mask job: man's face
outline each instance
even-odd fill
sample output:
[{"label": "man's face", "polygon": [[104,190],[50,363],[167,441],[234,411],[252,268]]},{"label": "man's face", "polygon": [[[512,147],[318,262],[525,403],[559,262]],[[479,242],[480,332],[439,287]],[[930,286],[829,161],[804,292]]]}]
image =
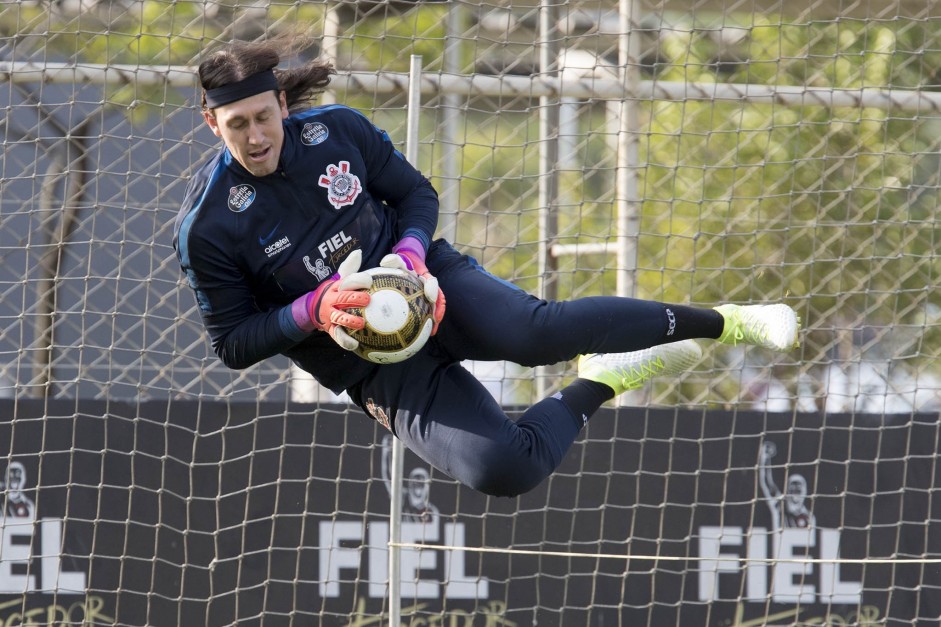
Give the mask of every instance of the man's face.
[{"label": "man's face", "polygon": [[277,168],[284,138],[282,120],[289,117],[284,93],[270,91],[236,101],[204,112],[204,119],[215,135],[221,138],[235,159],[253,175],[260,177],[273,173]]},{"label": "man's face", "polygon": [[787,493],[786,497],[789,509],[793,511],[799,510],[803,505],[807,495],[807,486],[806,481],[803,477],[799,476],[793,476],[788,480]]},{"label": "man's face", "polygon": [[14,462],[9,465],[6,472],[6,488],[11,492],[20,492],[25,483],[25,470],[21,464]]}]

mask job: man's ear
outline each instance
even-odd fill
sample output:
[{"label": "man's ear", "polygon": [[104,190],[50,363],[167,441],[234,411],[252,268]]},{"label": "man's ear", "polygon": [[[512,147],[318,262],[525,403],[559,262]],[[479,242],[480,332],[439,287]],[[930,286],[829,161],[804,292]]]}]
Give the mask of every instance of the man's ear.
[{"label": "man's ear", "polygon": [[282,90],[279,93],[279,101],[281,112],[282,119],[287,119],[289,116],[289,111],[287,106],[286,97],[286,92]]},{"label": "man's ear", "polygon": [[216,137],[221,137],[221,133],[219,129],[219,124],[211,110],[204,110],[202,113],[204,120],[211,130]]}]

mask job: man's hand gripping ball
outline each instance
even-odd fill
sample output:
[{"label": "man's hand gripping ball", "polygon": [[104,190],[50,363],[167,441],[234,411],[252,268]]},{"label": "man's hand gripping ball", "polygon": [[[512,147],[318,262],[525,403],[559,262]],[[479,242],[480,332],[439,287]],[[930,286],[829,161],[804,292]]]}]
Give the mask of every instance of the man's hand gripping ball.
[{"label": "man's hand gripping ball", "polygon": [[420,255],[408,248],[401,248],[390,254],[384,256],[380,262],[380,267],[404,270],[416,274],[422,282],[424,295],[427,301],[432,304],[433,310],[432,316],[433,324],[431,335],[435,335],[444,316],[446,307],[446,301],[443,291],[439,288],[438,281],[429,271]]},{"label": "man's hand gripping ball", "polygon": [[372,278],[369,274],[359,271],[363,254],[357,248],[341,264],[336,274],[307,295],[306,306],[311,320],[316,328],[326,332],[343,348],[350,351],[357,350],[359,342],[348,335],[344,328],[359,330],[365,326],[365,321],[362,317],[347,313],[346,309],[355,307],[362,308],[369,304],[370,296],[366,291],[372,286]]}]

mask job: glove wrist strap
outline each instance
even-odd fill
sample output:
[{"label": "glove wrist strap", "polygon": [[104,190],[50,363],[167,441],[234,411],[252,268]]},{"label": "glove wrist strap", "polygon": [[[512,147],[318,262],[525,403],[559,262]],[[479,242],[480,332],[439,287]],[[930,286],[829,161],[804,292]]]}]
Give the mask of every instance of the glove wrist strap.
[{"label": "glove wrist strap", "polygon": [[[393,246],[392,252],[401,255],[406,261],[407,265],[412,266],[416,265],[411,257],[413,257],[422,264],[425,264],[426,252],[422,243],[418,238],[411,236],[406,236]],[[414,266],[409,269],[415,270]]]},{"label": "glove wrist strap", "polygon": [[308,308],[312,321],[316,328],[324,331],[325,325],[324,321],[320,320],[320,309],[329,287],[335,281],[329,281],[318,287],[318,289],[309,295]]},{"label": "glove wrist strap", "polygon": [[306,333],[310,333],[317,329],[315,324],[310,315],[309,302],[313,293],[307,293],[293,301],[291,305],[291,314],[294,321],[300,330]]}]

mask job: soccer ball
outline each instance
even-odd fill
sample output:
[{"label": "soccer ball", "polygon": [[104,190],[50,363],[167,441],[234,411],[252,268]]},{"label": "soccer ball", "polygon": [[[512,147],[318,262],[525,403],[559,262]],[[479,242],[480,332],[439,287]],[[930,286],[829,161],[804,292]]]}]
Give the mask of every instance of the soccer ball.
[{"label": "soccer ball", "polygon": [[371,302],[364,308],[349,308],[349,312],[364,318],[366,324],[362,330],[348,330],[349,335],[360,343],[355,352],[366,360],[380,364],[389,364],[404,361],[418,352],[430,337],[433,325],[432,307],[425,297],[422,284],[419,279],[407,271],[382,267],[366,270],[372,277],[372,287],[368,290]]}]

